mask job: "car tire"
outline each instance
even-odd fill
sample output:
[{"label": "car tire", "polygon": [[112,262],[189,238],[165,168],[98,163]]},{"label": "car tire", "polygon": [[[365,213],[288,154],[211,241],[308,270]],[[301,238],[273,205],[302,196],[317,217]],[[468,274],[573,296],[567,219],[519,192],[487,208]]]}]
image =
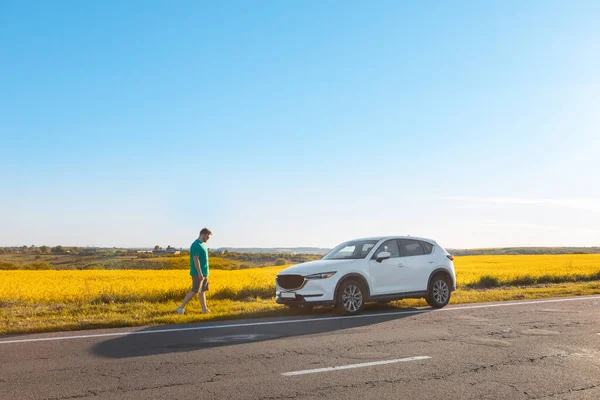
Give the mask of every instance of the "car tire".
[{"label": "car tire", "polygon": [[366,297],[366,290],[361,282],[353,279],[348,279],[342,283],[338,290],[336,297],[336,311],[341,314],[346,315],[355,315],[362,311]]},{"label": "car tire", "polygon": [[433,277],[430,283],[428,290],[428,295],[426,299],[428,305],[434,308],[442,308],[447,305],[450,300],[451,293],[450,289],[450,285],[447,277],[443,274],[438,274]]}]

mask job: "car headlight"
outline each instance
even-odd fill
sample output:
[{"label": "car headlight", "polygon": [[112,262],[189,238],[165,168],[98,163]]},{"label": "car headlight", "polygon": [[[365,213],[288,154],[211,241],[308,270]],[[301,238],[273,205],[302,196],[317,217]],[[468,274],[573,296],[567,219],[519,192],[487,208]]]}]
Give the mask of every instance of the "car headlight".
[{"label": "car headlight", "polygon": [[337,272],[335,271],[331,272],[328,272],[312,274],[310,275],[304,276],[305,279],[325,279],[329,278],[335,274]]}]

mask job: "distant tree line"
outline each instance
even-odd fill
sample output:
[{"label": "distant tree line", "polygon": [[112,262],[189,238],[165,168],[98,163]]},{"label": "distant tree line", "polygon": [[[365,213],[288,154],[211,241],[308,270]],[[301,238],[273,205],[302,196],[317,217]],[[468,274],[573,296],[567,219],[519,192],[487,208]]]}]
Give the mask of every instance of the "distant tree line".
[{"label": "distant tree line", "polygon": [[223,253],[209,252],[209,256],[214,257],[222,257],[222,258],[245,262],[263,263],[267,263],[279,261],[281,264],[281,260],[286,261],[282,265],[289,263],[296,264],[304,262],[317,260],[322,258],[322,255],[312,254],[300,254],[278,253],[248,253],[230,252],[226,250]]},{"label": "distant tree line", "polygon": [[[90,248],[60,245],[52,247],[44,245],[40,246],[28,245],[14,247],[0,247],[0,254],[58,255],[91,256],[109,257],[128,256],[137,256],[138,258],[177,257],[189,255],[188,251],[182,250],[179,255],[167,254],[152,254],[152,252],[142,252],[133,249],[107,248]],[[447,249],[451,254],[458,256],[481,255],[516,255],[539,254],[600,254],[600,247],[511,247],[505,248],[461,249]],[[244,262],[261,263],[270,263],[282,259],[295,264],[319,259],[323,256],[316,254],[265,253],[253,253],[231,252],[226,250],[222,252],[209,251],[210,257],[217,257]],[[157,245],[153,248],[160,251],[162,248]],[[171,249],[170,244],[166,249]]]},{"label": "distant tree line", "polygon": [[112,255],[116,256],[131,255],[135,255],[139,254],[137,250],[125,249],[86,248],[80,247],[62,246],[60,245],[52,247],[43,245],[44,246],[33,246],[9,247],[0,247],[0,254],[19,254],[42,255],[62,255],[67,254],[71,255],[92,256],[108,256]]},{"label": "distant tree line", "polygon": [[567,254],[600,254],[600,247],[510,247],[508,248],[495,248],[473,249],[447,249],[447,251],[456,256],[490,255],[540,255],[544,254],[548,255]]}]

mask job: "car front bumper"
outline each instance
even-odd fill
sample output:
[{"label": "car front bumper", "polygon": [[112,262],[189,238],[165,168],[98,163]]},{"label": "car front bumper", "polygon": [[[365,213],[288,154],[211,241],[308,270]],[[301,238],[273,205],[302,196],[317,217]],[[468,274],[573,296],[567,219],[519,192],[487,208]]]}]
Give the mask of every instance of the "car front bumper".
[{"label": "car front bumper", "polygon": [[297,293],[295,298],[283,298],[278,294],[275,301],[279,304],[288,305],[318,305],[331,306],[336,304],[333,300],[323,300],[323,295],[310,295],[304,296]]},{"label": "car front bumper", "polygon": [[331,305],[335,303],[335,291],[337,279],[328,278],[326,279],[305,280],[299,289],[282,289],[276,282],[276,302],[279,304],[285,304],[292,305],[296,304]]}]

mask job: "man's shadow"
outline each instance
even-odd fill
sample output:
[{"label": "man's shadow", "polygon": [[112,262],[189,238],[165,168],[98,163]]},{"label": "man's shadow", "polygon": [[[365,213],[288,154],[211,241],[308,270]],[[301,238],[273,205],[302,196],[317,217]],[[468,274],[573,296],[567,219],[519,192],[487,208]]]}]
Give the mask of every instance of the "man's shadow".
[{"label": "man's shadow", "polygon": [[355,328],[369,326],[414,316],[431,311],[433,309],[414,309],[383,308],[369,304],[364,312],[356,316],[344,317],[332,313],[330,309],[317,309],[310,313],[290,318],[263,318],[232,321],[151,327],[98,343],[93,348],[92,353],[102,357],[120,359],[200,350],[246,343],[255,343],[284,338],[296,337],[308,335],[330,333]]}]

